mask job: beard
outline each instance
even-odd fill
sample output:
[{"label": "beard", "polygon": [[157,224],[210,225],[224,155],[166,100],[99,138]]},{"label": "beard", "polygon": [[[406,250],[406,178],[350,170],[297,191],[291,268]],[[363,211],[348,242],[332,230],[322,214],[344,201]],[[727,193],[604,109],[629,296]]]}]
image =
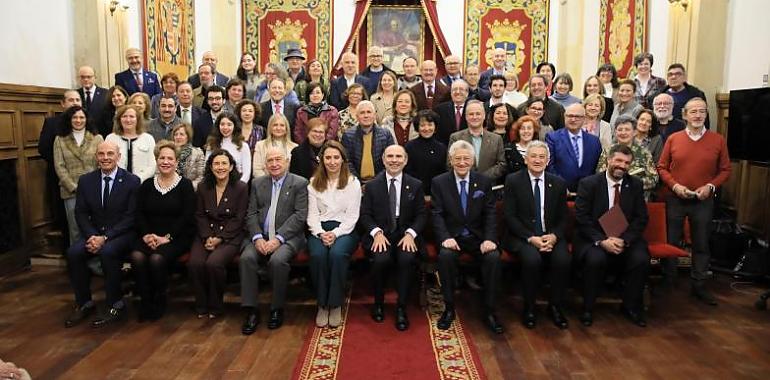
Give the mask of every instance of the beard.
[{"label": "beard", "polygon": [[664,112],[653,111],[654,114],[657,119],[660,120],[668,119],[672,114],[669,112],[668,111]]}]

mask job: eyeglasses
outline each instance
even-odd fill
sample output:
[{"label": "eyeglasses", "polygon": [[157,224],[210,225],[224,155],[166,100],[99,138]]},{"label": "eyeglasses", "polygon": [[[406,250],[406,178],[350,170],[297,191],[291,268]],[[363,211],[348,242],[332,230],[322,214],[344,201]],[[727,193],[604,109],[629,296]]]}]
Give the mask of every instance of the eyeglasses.
[{"label": "eyeglasses", "polygon": [[539,108],[531,107],[527,109],[534,112],[543,112],[544,109],[543,108]]},{"label": "eyeglasses", "polygon": [[206,99],[211,100],[217,101],[222,100],[223,100],[223,97],[222,96],[218,96],[216,97],[209,97]]},{"label": "eyeglasses", "polygon": [[382,58],[383,56],[384,55],[373,54],[368,56],[371,58]]},{"label": "eyeglasses", "polygon": [[566,118],[577,119],[582,119],[586,116],[582,115],[570,114],[566,114],[565,116]]},{"label": "eyeglasses", "polygon": [[458,65],[461,63],[459,62],[446,62],[446,65]]},{"label": "eyeglasses", "polygon": [[667,76],[671,77],[675,77],[682,76],[685,74],[682,72],[669,72],[668,71]]}]

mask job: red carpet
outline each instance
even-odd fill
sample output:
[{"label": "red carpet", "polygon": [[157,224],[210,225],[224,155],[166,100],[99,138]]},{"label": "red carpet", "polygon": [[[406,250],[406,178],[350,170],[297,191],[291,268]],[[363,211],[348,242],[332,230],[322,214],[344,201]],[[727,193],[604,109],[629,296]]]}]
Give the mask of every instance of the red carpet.
[{"label": "red carpet", "polygon": [[348,303],[343,310],[344,324],[336,329],[310,327],[304,346],[295,366],[293,379],[387,379],[395,378],[414,379],[486,379],[476,351],[470,338],[464,334],[460,317],[455,322],[452,329],[445,331],[436,330],[435,323],[443,309],[440,295],[429,295],[429,311],[424,311],[415,305],[409,308],[410,328],[404,332],[397,331],[394,326],[395,315],[395,293],[386,298],[386,321],[380,324],[373,322],[368,314],[373,298],[365,293],[368,287],[354,286],[354,294],[348,297]]}]

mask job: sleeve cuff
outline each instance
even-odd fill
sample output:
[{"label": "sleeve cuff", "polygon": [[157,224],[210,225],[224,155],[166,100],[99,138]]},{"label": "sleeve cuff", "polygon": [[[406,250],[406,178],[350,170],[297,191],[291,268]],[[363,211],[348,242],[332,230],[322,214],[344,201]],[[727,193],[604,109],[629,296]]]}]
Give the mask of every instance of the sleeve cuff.
[{"label": "sleeve cuff", "polygon": [[281,244],[284,244],[285,242],[285,238],[278,234],[275,235],[277,236],[275,236],[277,240],[279,240]]},{"label": "sleeve cuff", "polygon": [[256,234],[252,237],[251,241],[254,242],[257,240],[262,239],[263,237],[263,235],[259,233],[257,234]]},{"label": "sleeve cuff", "polygon": [[417,236],[417,233],[411,228],[410,228],[405,231],[405,232],[409,234],[414,238],[418,237]]},{"label": "sleeve cuff", "polygon": [[376,227],[372,229],[369,234],[370,234],[371,237],[375,237],[375,236],[378,232],[382,231],[382,229],[378,227]]}]

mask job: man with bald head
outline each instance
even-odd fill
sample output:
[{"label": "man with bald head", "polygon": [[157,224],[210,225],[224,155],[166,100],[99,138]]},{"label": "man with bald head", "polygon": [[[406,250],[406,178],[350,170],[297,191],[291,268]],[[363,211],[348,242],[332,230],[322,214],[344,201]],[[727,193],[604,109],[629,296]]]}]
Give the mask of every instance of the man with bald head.
[{"label": "man with bald head", "polygon": [[440,82],[450,88],[452,84],[455,80],[463,79],[461,71],[462,66],[460,57],[455,55],[449,55],[444,58],[445,70],[447,74],[439,80]]},{"label": "man with bald head", "polygon": [[601,144],[598,137],[583,131],[582,127],[585,117],[585,110],[582,104],[574,104],[567,107],[564,116],[565,127],[557,130],[546,135],[546,142],[551,153],[551,159],[548,165],[548,171],[562,178],[567,184],[568,192],[576,193],[579,180],[595,173],[598,161],[602,151]]},{"label": "man with bald head", "polygon": [[506,50],[501,48],[495,48],[493,52],[493,67],[490,68],[481,73],[480,78],[479,87],[489,90],[490,80],[493,75],[505,75],[505,67],[507,56]]},{"label": "man with bald head", "polygon": [[358,127],[346,129],[342,137],[342,144],[347,151],[349,168],[352,174],[359,178],[361,182],[365,183],[373,178],[385,168],[380,158],[386,147],[395,144],[393,134],[386,129],[376,125],[376,117],[374,104],[367,100],[360,102],[357,108],[357,115]]},{"label": "man with bald head", "polygon": [[97,86],[95,82],[95,73],[93,68],[89,66],[81,66],[78,71],[78,79],[81,87],[77,91],[80,95],[82,106],[88,113],[89,118],[92,120],[99,120],[103,109],[106,104],[107,89]]},{"label": "man with bald head", "polygon": [[272,298],[267,326],[270,330],[279,328],[283,322],[283,311],[290,269],[290,262],[297,252],[305,247],[306,243],[305,235],[308,206],[308,182],[305,178],[288,172],[289,163],[284,151],[273,146],[266,150],[265,167],[267,174],[252,180],[249,204],[246,222],[247,236],[243,243],[240,259],[241,294],[243,307],[246,315],[242,328],[243,335],[250,335],[255,331],[260,321],[258,302],[258,266],[267,262],[268,270],[272,284]]},{"label": "man with bald head", "polygon": [[373,94],[376,91],[377,83],[373,83],[366,77],[358,74],[358,58],[353,52],[347,52],[342,55],[341,62],[343,74],[332,81],[330,87],[329,103],[339,110],[344,109],[348,107],[348,101],[342,97],[349,86],[355,83],[363,85],[369,95]]},{"label": "man with bald head", "polygon": [[437,67],[435,62],[431,60],[425,60],[421,66],[421,72],[422,82],[414,86],[410,90],[415,96],[418,111],[428,109],[432,109],[440,103],[450,100],[450,92],[449,88],[436,79]]},{"label": "man with bald head", "polygon": [[126,255],[132,248],[137,237],[134,228],[135,207],[136,193],[140,185],[139,177],[119,167],[120,151],[114,142],[103,142],[97,147],[96,158],[98,169],[81,176],[78,181],[75,211],[75,216],[82,237],[67,250],[67,265],[70,282],[74,290],[76,302],[74,310],[65,321],[65,327],[72,327],[86,318],[95,311],[95,307],[90,288],[91,271],[88,266],[88,261],[95,257],[99,258],[104,272],[106,299],[106,313],[92,322],[92,327],[101,327],[122,320],[126,314],[126,307],[121,286],[122,273],[121,269]]},{"label": "man with bald head", "polygon": [[136,48],[128,48],[125,53],[125,58],[128,65],[128,69],[124,71],[115,74],[114,79],[115,84],[119,85],[125,89],[129,95],[138,92],[144,92],[151,98],[155,95],[161,93],[160,81],[157,74],[143,68],[142,59],[142,51]]},{"label": "man with bald head", "polygon": [[[207,51],[203,53],[202,60],[201,64],[207,64],[211,66],[212,70],[212,79],[210,85],[216,85],[224,87],[229,82],[230,78],[227,76],[217,71],[217,67],[218,59],[216,55],[213,51]],[[195,89],[201,86],[201,79],[199,74],[196,73],[188,77],[187,81],[192,85],[193,89]]]}]

